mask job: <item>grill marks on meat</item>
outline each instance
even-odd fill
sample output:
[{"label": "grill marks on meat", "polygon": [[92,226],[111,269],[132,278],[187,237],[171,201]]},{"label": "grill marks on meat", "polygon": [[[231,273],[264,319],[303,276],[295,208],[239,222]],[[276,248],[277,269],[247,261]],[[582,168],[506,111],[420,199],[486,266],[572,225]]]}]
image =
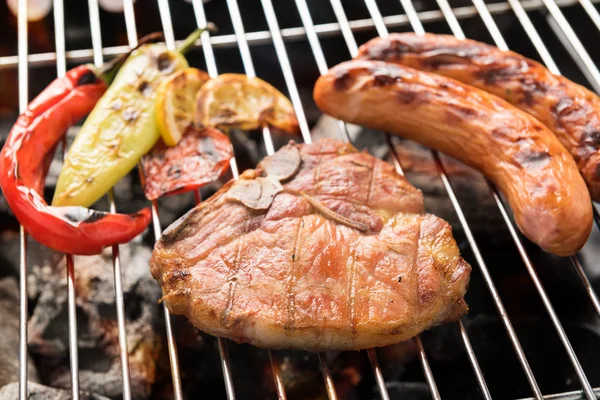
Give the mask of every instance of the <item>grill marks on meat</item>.
[{"label": "grill marks on meat", "polygon": [[358,58],[383,61],[400,64],[410,67],[443,75],[484,90],[502,98],[538,119],[554,133],[575,159],[595,201],[600,201],[600,137],[600,98],[587,89],[561,76],[556,76],[539,63],[511,51],[502,51],[494,46],[471,40],[460,40],[453,36],[446,35],[426,34],[421,36],[411,33],[392,34],[385,38],[376,38],[360,47]]},{"label": "grill marks on meat", "polygon": [[[267,210],[253,209],[227,196],[236,182],[229,182],[215,195],[195,208],[167,229],[156,245],[151,261],[151,272],[161,285],[167,305],[172,312],[186,315],[195,326],[208,333],[263,347],[302,349],[316,351],[337,349],[344,350],[386,345],[407,339],[436,324],[456,320],[466,312],[467,307],[463,299],[468,283],[470,267],[460,256],[449,225],[437,217],[423,213],[422,194],[395,172],[392,166],[365,153],[358,152],[350,145],[328,139],[308,145],[290,144],[252,170],[243,173],[239,180],[274,179],[269,172],[279,178],[284,177],[283,190],[275,195]],[[273,172],[272,165],[283,165],[275,160],[283,154],[292,155],[298,150],[301,167],[285,165],[281,174]],[[364,232],[340,222],[341,217],[369,228]]]}]

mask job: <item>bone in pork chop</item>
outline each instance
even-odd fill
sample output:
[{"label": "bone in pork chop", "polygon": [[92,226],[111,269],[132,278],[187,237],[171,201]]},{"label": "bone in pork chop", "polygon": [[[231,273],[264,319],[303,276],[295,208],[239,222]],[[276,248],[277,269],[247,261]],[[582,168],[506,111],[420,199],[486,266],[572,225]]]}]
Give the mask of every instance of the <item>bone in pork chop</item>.
[{"label": "bone in pork chop", "polygon": [[359,349],[396,343],[407,339],[436,324],[458,320],[468,309],[463,297],[468,286],[470,267],[460,256],[448,223],[424,212],[421,192],[412,186],[387,163],[344,143],[331,140],[323,140],[307,145],[289,144],[260,163],[256,169],[244,172],[237,181],[230,181],[216,194],[190,211],[167,229],[156,245],[151,260],[151,272],[161,285],[168,308],[173,313],[186,315],[195,326],[208,333],[261,347],[299,349],[314,351]]}]

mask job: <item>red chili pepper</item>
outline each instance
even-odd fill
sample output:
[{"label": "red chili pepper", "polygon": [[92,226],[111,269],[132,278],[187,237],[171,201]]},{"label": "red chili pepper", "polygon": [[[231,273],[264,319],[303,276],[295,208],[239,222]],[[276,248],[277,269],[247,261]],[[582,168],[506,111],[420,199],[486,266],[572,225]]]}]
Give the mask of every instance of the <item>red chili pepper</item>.
[{"label": "red chili pepper", "polygon": [[0,155],[0,185],[10,207],[23,227],[34,239],[47,246],[65,253],[84,255],[98,254],[107,246],[127,242],[144,231],[151,219],[150,211],[146,208],[136,214],[112,214],[93,210],[82,207],[54,207],[47,205],[42,196],[45,179],[55,148],[69,127],[89,113],[106,90],[107,84],[87,66],[79,66],[53,82],[36,98],[30,103],[26,111],[20,115],[12,129]]}]

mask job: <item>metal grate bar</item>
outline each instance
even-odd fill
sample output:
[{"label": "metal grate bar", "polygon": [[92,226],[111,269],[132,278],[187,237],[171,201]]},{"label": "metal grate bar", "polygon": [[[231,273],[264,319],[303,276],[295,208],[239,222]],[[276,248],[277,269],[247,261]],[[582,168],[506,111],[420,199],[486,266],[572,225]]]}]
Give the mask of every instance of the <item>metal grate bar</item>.
[{"label": "metal grate bar", "polygon": [[[516,230],[503,204],[500,199],[498,191],[490,185],[493,191],[494,198],[499,208],[521,256],[528,272],[529,273],[560,338],[562,343],[582,385],[583,391],[590,400],[596,398],[589,382],[574,351],[557,315],[531,261],[524,248]],[[490,32],[499,49],[507,51],[508,47],[501,35],[497,39],[492,32],[499,31],[491,15],[482,0],[472,0],[477,5],[480,1],[482,4],[477,8],[487,28]],[[547,6],[549,3],[544,0]]]},{"label": "metal grate bar", "polygon": [[330,0],[330,3],[334,11],[337,20],[341,29],[342,34],[351,55],[355,55],[358,51],[358,47],[353,34],[350,23],[348,20],[343,7],[340,0]]},{"label": "metal grate bar", "polygon": [[[560,71],[532,23],[527,14],[517,0],[509,0],[518,19],[528,35],[537,51],[540,55],[544,63],[553,74],[561,75]],[[570,259],[578,275],[581,280],[585,290],[588,295],[597,314],[600,316],[600,302],[590,282],[585,274],[584,270],[579,260],[576,256],[571,256]],[[597,215],[597,211],[593,203],[594,210],[594,214]],[[596,223],[600,225],[598,220],[596,218]]]},{"label": "metal grate bar", "polygon": [[476,8],[487,29],[492,37],[497,46],[501,49],[507,49],[508,47],[498,27],[495,23],[490,13],[489,13],[483,0],[472,0],[472,1]]},{"label": "metal grate bar", "polygon": [[[67,291],[68,313],[69,350],[71,381],[71,392],[73,400],[79,400],[79,373],[78,350],[78,342],[76,312],[76,304],[74,260],[72,255],[66,253]],[[55,37],[57,60],[57,73],[58,77],[62,77],[66,72],[65,46],[64,25],[64,12],[62,0],[55,0],[53,5],[54,9]],[[62,149],[64,158],[66,151],[66,137]]]},{"label": "metal grate bar", "polygon": [[[177,349],[173,333],[170,314],[164,302],[163,303],[163,309],[165,320],[165,326],[167,334],[167,341],[173,386],[174,398],[177,400],[182,400],[183,396],[181,386],[181,382],[178,357]],[[154,236],[156,241],[161,237],[162,233],[158,211],[158,206],[156,201],[152,201],[151,206],[153,225]]]},{"label": "metal grate bar", "polygon": [[[33,67],[47,65],[52,65],[56,63],[56,55],[53,51],[28,55],[29,64]],[[67,61],[82,63],[92,60],[93,54],[92,49],[69,50],[66,54]],[[269,31],[246,32],[246,38],[249,44],[255,45],[272,43],[272,39]],[[335,23],[316,24],[315,29],[319,36],[334,36],[341,32],[340,24]],[[213,36],[211,40],[214,47],[232,47],[237,45],[237,40],[234,34]],[[304,39],[306,35],[305,29],[299,27],[281,29],[282,37],[286,40],[297,40]],[[409,25],[409,21],[406,15],[402,14],[383,17],[386,26],[392,28]],[[352,31],[364,31],[373,29],[373,22],[371,18],[347,21]],[[421,22],[430,22],[439,21],[444,19],[443,13],[437,10],[417,12]],[[460,19],[468,18],[478,14],[474,6],[454,7],[455,16]],[[103,49],[103,56],[112,56],[125,53],[129,50],[130,46],[111,46]],[[493,14],[501,14],[511,9],[507,1],[488,5],[488,10]],[[0,69],[5,69],[17,66],[18,62],[18,56],[2,56],[0,60]],[[521,4],[525,10],[537,10],[544,7],[542,0],[523,0]],[[577,0],[555,0],[560,7],[569,6],[577,3]],[[124,2],[124,8],[125,18],[129,13],[129,0]],[[600,0],[591,0],[593,4],[599,4]],[[137,37],[135,42],[130,40],[129,43],[137,43]]]},{"label": "metal grate bar", "polygon": [[475,374],[483,396],[487,400],[491,400],[492,398],[484,376],[482,371],[480,367],[473,349],[467,332],[461,319],[458,323],[462,339],[473,369],[474,369]]},{"label": "metal grate bar", "polygon": [[[375,0],[364,0],[373,19],[348,21],[340,0],[330,0],[339,23],[314,25],[305,0],[295,0],[304,26],[280,30],[271,0],[261,0],[270,31],[245,33],[236,0],[227,0],[236,35],[225,35],[211,38],[208,32],[203,33],[201,40],[209,74],[214,77],[217,72],[212,46],[238,43],[247,75],[256,76],[248,43],[273,43],[276,51],[305,142],[311,143],[310,133],[283,40],[307,37],[321,74],[328,69],[318,38],[322,35],[341,32],[352,55],[358,50],[352,31],[375,27],[381,36],[387,35],[387,26],[411,25],[417,34],[425,33],[422,22],[445,18],[456,37],[464,38],[457,17],[480,15],[498,47],[507,51],[506,44],[491,15],[512,8],[549,69],[558,74],[558,69],[525,11],[541,8],[542,2],[510,0],[486,6],[483,0],[473,0],[474,7],[451,8],[446,0],[437,0],[441,11],[416,12],[410,0],[400,0],[406,14],[382,17]],[[97,66],[103,62],[98,0],[88,0],[93,49],[66,52],[64,36],[64,15],[63,0],[54,0],[54,9],[56,52],[28,55],[27,32],[27,0],[18,0],[18,57],[0,57],[0,67],[19,65],[19,104],[21,113],[26,110],[28,101],[28,64],[40,64],[56,62],[58,77],[65,74],[67,60],[80,60],[92,58]],[[531,386],[537,399],[542,397],[532,372],[447,177],[437,152],[432,152],[443,182],[465,232]],[[588,399],[596,398],[557,316],[496,190],[490,186],[494,197],[528,271],[551,318],[583,386],[583,390]],[[19,394],[22,399],[27,398],[27,235],[21,226],[20,231],[20,292]],[[572,48],[567,47],[595,87],[600,88],[600,73],[556,4],[573,4],[577,2],[564,0],[541,0],[550,12],[563,38]],[[113,260],[118,327],[124,399],[131,398],[121,270],[118,246],[113,246]],[[79,399],[76,311],[73,256],[66,254],[72,398]],[[175,398],[182,399],[181,383],[176,344],[174,340],[169,312],[165,305],[164,310]],[[463,324],[459,322],[461,336],[484,397],[490,399],[490,394]],[[157,0],[167,46],[173,50],[176,44],[168,0]],[[219,337],[218,341],[228,399],[235,399],[234,390],[225,340]],[[427,382],[434,399],[441,399],[421,341],[418,335],[415,340]],[[127,0],[124,6],[129,47],[137,45],[137,38],[133,0]],[[578,259],[570,258],[596,311],[600,316],[600,303]],[[368,354],[382,398],[389,399],[375,350],[369,349]],[[277,355],[269,350],[269,355],[279,398],[284,400],[286,396]],[[318,354],[329,399],[337,399],[334,383],[324,354]],[[202,0],[192,0],[198,26],[207,26]],[[598,27],[600,16],[590,0],[578,0]],[[161,234],[157,203],[152,201],[152,213],[155,237],[159,238]],[[269,129],[264,128],[263,135],[268,155],[275,153]],[[120,54],[128,50],[124,45],[105,49],[103,54]],[[388,135],[395,166],[401,172],[397,155]],[[109,195],[110,211],[116,212],[112,190]],[[238,170],[234,158],[231,165],[233,175],[237,178]],[[341,135],[348,135],[345,125],[340,121]]]},{"label": "metal grate bar", "polygon": [[430,389],[431,393],[433,399],[438,400],[442,400],[436,384],[435,380],[428,362],[427,358],[420,336],[416,336],[414,340],[417,346],[419,357],[425,374],[426,380]]},{"label": "metal grate bar", "polygon": [[596,9],[590,0],[579,0],[580,3],[583,7],[598,29],[600,30],[600,14]]},{"label": "metal grate bar", "polygon": [[76,308],[75,300],[74,267],[73,255],[66,254],[66,259],[68,306],[69,355],[70,359],[71,385],[71,391],[73,400],[79,400],[79,377],[78,358],[77,335]]},{"label": "metal grate bar", "polygon": [[[296,0],[303,24],[307,32],[307,36],[317,63],[320,73],[324,75],[327,71],[327,66],[316,34],[314,28],[305,0]],[[459,323],[462,335],[465,340],[465,346],[471,360],[483,393],[486,398],[491,398],[484,379],[465,331],[462,323]],[[385,388],[385,382],[381,373],[375,350],[371,348],[368,353],[381,394],[385,400],[389,397]],[[414,26],[415,30],[424,33],[423,27],[417,17],[414,9],[410,3],[404,2],[403,4],[411,22]],[[357,52],[357,47],[350,31],[346,28],[346,32],[350,32],[350,36],[345,39],[349,42],[349,48],[351,52]],[[345,19],[345,13],[339,9],[335,11],[337,16]],[[428,376],[432,376],[428,364],[424,364],[425,370],[429,372]],[[393,152],[396,157],[396,167],[401,170],[400,164],[397,160],[397,155]],[[339,3],[337,5],[333,4],[334,8],[340,6]],[[345,127],[345,125],[340,121],[340,126]],[[422,359],[427,360],[423,353]],[[375,18],[375,25],[379,21]],[[342,129],[343,132],[347,133],[346,129]],[[434,384],[433,380],[429,381]]]},{"label": "metal grate bar", "polygon": [[273,42],[276,52],[290,96],[299,124],[304,142],[308,144],[312,143],[312,139],[310,135],[310,131],[293,74],[278,23],[271,0],[261,0],[262,5],[273,40]]},{"label": "metal grate bar", "polygon": [[268,353],[271,365],[273,375],[279,400],[286,400],[287,398],[284,385],[283,378],[281,372],[279,361],[276,354],[269,349]]},{"label": "metal grate bar", "polygon": [[[323,75],[327,73],[328,68],[315,28],[306,0],[296,0],[296,5],[302,21],[303,26],[306,31],[308,40],[314,57],[320,74]],[[389,400],[389,396],[385,384],[379,365],[375,351],[371,349],[368,354],[380,393],[384,400]],[[330,400],[337,399],[337,395],[333,386],[333,381],[330,375],[329,368],[325,366],[323,367],[324,361],[324,357],[319,356],[322,365],[322,369]],[[345,123],[342,121],[338,121],[342,141],[351,142]],[[351,30],[342,24],[342,31],[352,36]],[[343,9],[341,13],[342,18],[346,18]],[[335,14],[340,14],[339,9]]]},{"label": "metal grate bar", "polygon": [[[487,386],[484,376],[472,347],[466,330],[461,320],[458,324],[464,346],[483,395],[486,400],[491,399],[491,395]],[[409,18],[411,26],[416,34],[421,36],[425,34],[425,30],[411,1],[409,0],[401,0],[402,5]],[[437,151],[432,150],[431,152],[433,157],[436,162],[436,166],[446,188],[448,194],[451,199],[454,197],[454,193],[444,170]],[[453,205],[457,214],[463,212],[458,202],[453,202]]]},{"label": "metal grate bar", "polygon": [[[217,338],[219,349],[219,354],[221,358],[221,365],[223,372],[223,380],[225,383],[225,391],[229,400],[235,400],[235,389],[233,385],[233,380],[231,376],[231,368],[229,362],[229,354],[227,350],[227,342],[222,337]],[[212,79],[218,75],[217,67],[210,37],[210,33],[207,31],[201,35],[202,47],[204,53],[204,57],[209,75]],[[196,15],[196,22],[199,27],[204,27],[208,24],[204,10],[204,5],[202,1],[194,0],[194,11]],[[235,180],[239,177],[239,173],[235,157],[230,162],[232,174]]]},{"label": "metal grate bar", "polygon": [[[27,274],[27,235],[23,227],[20,225],[19,234],[20,238],[19,279],[19,302],[20,306],[19,317],[19,395],[20,399],[26,399],[28,396],[27,386],[28,368],[27,337],[28,313]],[[19,109],[20,114],[26,111],[28,104],[28,29],[27,24],[28,4],[27,0],[18,0],[18,7],[18,77]]]},{"label": "metal grate bar", "polygon": [[[165,321],[165,325],[167,336],[167,341],[173,388],[174,396],[176,400],[182,400],[183,396],[177,348],[172,329],[171,316],[165,301],[162,302]],[[168,49],[175,50],[175,43],[170,15],[170,11],[167,5],[158,0],[159,10],[166,44]],[[162,233],[159,217],[158,205],[156,200],[151,202],[151,207],[155,240],[158,241]],[[129,14],[126,14],[126,25],[128,30],[128,35],[133,37],[136,33],[129,34],[135,27],[135,16],[133,11]],[[129,0],[131,3],[131,8],[133,9],[133,0]],[[164,14],[169,13],[169,15]]]},{"label": "metal grate bar", "polygon": [[580,261],[576,256],[572,256],[570,259],[583,285],[585,290],[588,295],[597,314],[600,316],[600,302],[594,289],[585,273]]},{"label": "metal grate bar", "polygon": [[[585,392],[588,397],[592,394],[591,388],[575,354],[555,312],[531,262],[523,247],[516,231],[499,197],[497,190],[490,185],[495,200],[500,210],[527,269],[554,324],[558,334],[579,377]],[[500,33],[486,6],[478,0],[473,0],[485,24],[500,50],[508,50],[507,46],[501,34],[497,37],[492,32]],[[456,32],[452,32],[458,37],[464,39],[464,35],[461,30],[460,37]],[[528,34],[532,29],[526,30]]]},{"label": "metal grate bar", "polygon": [[[217,339],[226,393],[228,400],[235,400],[235,391],[231,371],[229,358],[225,339],[218,337]],[[217,76],[218,72],[215,59],[209,32],[205,31],[201,36],[202,47],[209,75],[212,79]],[[194,0],[193,5],[198,27],[206,27],[208,23],[206,17],[202,0]],[[230,162],[232,174],[235,180],[239,177],[239,173],[234,155]]]},{"label": "metal grate bar", "polygon": [[318,357],[320,365],[321,370],[324,378],[326,391],[328,396],[329,400],[337,400],[338,398],[335,387],[334,381],[329,368],[327,361],[327,353],[318,353]]},{"label": "metal grate bar", "polygon": [[[554,14],[552,14],[552,18],[547,17],[551,28],[565,47],[595,91],[600,94],[600,81],[597,80],[600,74],[595,63],[591,62],[589,55],[560,10],[556,14],[556,9]],[[580,0],[581,4],[592,20],[592,21],[600,31],[600,14],[595,9],[590,0]],[[600,227],[600,214],[594,202],[593,205],[594,219],[598,227]],[[592,302],[597,303],[598,301],[597,296],[592,291],[591,295]],[[582,284],[586,285],[585,280]]]},{"label": "metal grate bar", "polygon": [[560,75],[559,69],[546,47],[523,7],[518,0],[509,0],[511,6],[517,17],[537,51],[546,67],[554,74]]},{"label": "metal grate bar", "polygon": [[133,0],[127,0],[123,2],[123,6],[124,16],[126,24],[126,30],[128,41],[129,48],[135,47],[138,43],[136,22],[135,19],[135,13]]},{"label": "metal grate bar", "polygon": [[568,41],[583,64],[585,68],[582,72],[589,74],[587,79],[591,79],[590,83],[593,85],[595,90],[600,93],[600,72],[587,51],[564,16],[562,12],[553,1],[543,0],[546,7],[552,16],[552,17],[560,29],[566,37]]},{"label": "metal grate bar", "polygon": [[400,1],[409,20],[409,22],[414,32],[418,35],[425,35],[425,30],[412,3],[412,0],[400,0]]},{"label": "metal grate bar", "polygon": [[[227,0],[228,7],[235,34],[238,39],[238,44],[246,75],[252,77],[256,76],[255,70],[249,49],[245,31],[238,5],[236,0]],[[268,352],[274,378],[279,399],[285,399],[287,398],[277,357],[273,353],[269,348]],[[295,103],[292,90],[292,96],[292,100],[299,122],[302,132],[303,139],[309,143],[311,142],[308,126],[305,119],[303,126],[300,116],[305,117],[302,109],[299,115],[296,106],[300,99],[296,90],[297,99]],[[270,131],[268,126],[264,126],[262,131],[266,149],[268,155],[274,154],[274,148]],[[288,77],[284,71],[284,76],[289,87]]]},{"label": "metal grate bar", "polygon": [[499,208],[521,256],[528,271],[550,316],[552,321],[572,364],[577,374],[587,398],[591,400],[596,399],[591,386],[586,376],[559,320],[544,289],[540,280],[524,248],[516,230],[510,219],[510,218],[497,193],[494,193],[494,198]]},{"label": "metal grate bar", "polygon": [[[333,8],[339,23],[343,27],[342,31],[347,33],[344,38],[350,53],[353,57],[358,51],[358,47],[356,41],[347,24],[348,22],[345,12],[338,0],[331,0],[331,4]],[[372,349],[367,351],[380,393],[383,400],[389,399],[389,397],[383,376],[380,369],[375,350]],[[386,34],[387,28],[377,7],[376,3],[365,0],[365,2],[373,19],[374,24],[379,33]],[[432,376],[432,374],[423,347],[418,347],[420,357],[426,375]],[[393,155],[394,166],[397,172],[404,175],[397,155],[394,150],[389,135],[387,135],[388,142]],[[435,381],[432,379],[427,381],[431,392],[434,397],[439,395]],[[341,121],[339,126],[345,126]],[[414,340],[420,340],[418,337]]]},{"label": "metal grate bar", "polygon": [[373,370],[376,382],[379,389],[380,395],[382,400],[390,400],[389,393],[388,393],[386,385],[381,369],[377,356],[376,349],[372,348],[367,350],[368,357]]},{"label": "metal grate bar", "polygon": [[[119,345],[119,352],[121,367],[121,371],[123,386],[123,398],[126,400],[131,400],[131,390],[128,351],[126,328],[124,300],[121,265],[118,246],[112,246],[113,271],[115,286],[115,299]],[[89,0],[88,2],[92,42],[94,54],[94,62],[96,67],[100,67],[104,62],[102,54],[102,46],[98,0]],[[108,193],[109,209],[111,213],[116,213],[113,188]],[[63,26],[62,32],[65,31]]]}]

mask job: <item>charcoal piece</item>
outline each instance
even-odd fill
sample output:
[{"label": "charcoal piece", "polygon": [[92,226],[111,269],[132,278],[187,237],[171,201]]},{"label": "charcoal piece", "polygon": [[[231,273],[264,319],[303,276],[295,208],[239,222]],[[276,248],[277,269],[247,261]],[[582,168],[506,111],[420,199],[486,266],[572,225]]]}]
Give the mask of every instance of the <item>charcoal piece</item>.
[{"label": "charcoal piece", "polygon": [[[31,382],[28,382],[28,400],[68,400],[72,399],[70,390],[58,389]],[[7,400],[19,400],[19,382],[14,382],[3,386],[0,390],[0,399]],[[80,392],[80,400],[110,400],[103,396],[85,392]]]},{"label": "charcoal piece", "polygon": [[[18,378],[19,356],[19,313],[16,311],[19,309],[18,286],[17,281],[11,277],[0,280],[0,341],[0,387],[12,382]],[[39,379],[32,360],[28,360],[28,375],[31,380],[37,382]],[[0,399],[5,399],[1,395]]]},{"label": "charcoal piece", "polygon": [[[75,257],[75,281],[80,372],[80,387],[85,390],[113,398],[122,397],[122,388],[115,303],[115,294],[111,251],[107,248],[102,255],[86,257]],[[123,283],[132,395],[137,399],[149,398],[156,376],[156,360],[161,347],[160,307],[157,302],[161,295],[160,290],[151,277],[148,269],[149,249],[138,243],[120,246],[123,277]],[[70,377],[68,355],[68,320],[65,263],[64,259],[55,266],[52,274],[37,277],[44,283],[29,324],[29,349],[40,358],[40,370],[42,374],[42,381],[53,386],[66,388],[70,387]]]},{"label": "charcoal piece", "polygon": [[[431,399],[432,396],[426,383],[420,382],[399,382],[394,381],[390,382],[386,382],[386,385],[390,398],[394,399],[413,400],[426,400]],[[373,388],[373,398],[378,397],[378,388]]]},{"label": "charcoal piece", "polygon": [[[30,299],[35,300],[50,277],[54,275],[53,271],[56,265],[64,258],[63,254],[54,251],[40,244],[28,236],[27,249],[27,260],[29,277],[28,284],[28,294]],[[20,237],[18,231],[6,230],[0,232],[0,276],[4,276],[8,275],[17,277],[19,273]],[[44,279],[39,278],[46,275]]]}]

